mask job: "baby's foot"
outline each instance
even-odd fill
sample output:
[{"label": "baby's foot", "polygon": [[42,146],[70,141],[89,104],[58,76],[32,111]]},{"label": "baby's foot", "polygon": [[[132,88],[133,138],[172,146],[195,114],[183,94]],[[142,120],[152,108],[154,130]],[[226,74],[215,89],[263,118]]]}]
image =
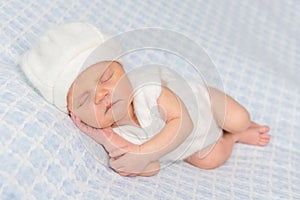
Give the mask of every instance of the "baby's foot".
[{"label": "baby's foot", "polygon": [[261,146],[265,146],[269,143],[270,139],[271,136],[268,134],[266,133],[270,130],[268,126],[262,126],[252,122],[249,128],[243,132],[234,134],[234,135],[236,142],[238,142],[253,145]]}]

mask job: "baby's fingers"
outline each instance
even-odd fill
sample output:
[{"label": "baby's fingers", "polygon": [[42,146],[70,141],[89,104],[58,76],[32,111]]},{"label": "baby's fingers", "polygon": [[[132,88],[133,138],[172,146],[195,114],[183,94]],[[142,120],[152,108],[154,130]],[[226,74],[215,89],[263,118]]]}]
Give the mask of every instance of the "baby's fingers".
[{"label": "baby's fingers", "polygon": [[85,124],[81,122],[80,118],[76,117],[75,118],[75,123],[77,127],[81,130],[86,133],[88,132],[88,128]]},{"label": "baby's fingers", "polygon": [[122,170],[123,168],[124,167],[122,163],[118,160],[114,158],[112,158],[109,160],[109,164],[112,169],[113,169],[117,172],[121,172],[122,171],[124,172],[124,170]]},{"label": "baby's fingers", "polygon": [[126,153],[127,153],[124,149],[120,148],[117,148],[113,149],[113,150],[109,152],[109,156],[112,158],[118,159],[116,158],[118,158]]},{"label": "baby's fingers", "polygon": [[119,175],[124,176],[131,177],[135,177],[139,175],[135,173],[118,172]]},{"label": "baby's fingers", "polygon": [[130,173],[122,172],[117,172],[119,175],[124,176],[130,176]]},{"label": "baby's fingers", "polygon": [[80,119],[81,118],[75,117],[75,123],[78,128],[86,134],[94,139],[96,138],[94,138],[96,131],[97,133],[97,130],[83,123]]}]

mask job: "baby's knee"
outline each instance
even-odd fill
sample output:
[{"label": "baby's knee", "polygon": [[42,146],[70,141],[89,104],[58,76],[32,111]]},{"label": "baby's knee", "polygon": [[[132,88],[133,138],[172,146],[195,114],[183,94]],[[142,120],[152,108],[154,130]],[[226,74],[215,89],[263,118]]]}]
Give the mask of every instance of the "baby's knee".
[{"label": "baby's knee", "polygon": [[237,109],[231,117],[233,119],[229,120],[233,122],[232,123],[233,126],[230,127],[230,132],[236,133],[241,132],[249,128],[251,121],[250,115],[248,111],[244,108],[243,107],[238,110]]},{"label": "baby's knee", "polygon": [[241,110],[239,114],[239,120],[240,124],[239,126],[239,130],[242,131],[246,130],[248,127],[249,129],[249,127],[251,123],[250,115],[248,111],[244,108],[242,109]]}]

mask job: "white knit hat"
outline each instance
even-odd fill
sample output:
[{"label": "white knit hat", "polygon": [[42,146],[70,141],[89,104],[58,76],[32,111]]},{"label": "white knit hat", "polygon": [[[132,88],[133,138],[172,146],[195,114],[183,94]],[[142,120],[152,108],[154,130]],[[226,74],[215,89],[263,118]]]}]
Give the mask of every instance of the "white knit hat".
[{"label": "white knit hat", "polygon": [[44,98],[63,112],[67,113],[67,99],[66,99],[69,88],[78,75],[85,69],[91,65],[103,60],[117,60],[121,53],[121,48],[118,42],[111,40],[106,40],[107,36],[94,26],[89,24],[81,23],[68,23],[49,30],[44,33],[39,40],[38,44],[36,45],[23,56],[20,64],[25,74],[34,87],[36,87]]}]

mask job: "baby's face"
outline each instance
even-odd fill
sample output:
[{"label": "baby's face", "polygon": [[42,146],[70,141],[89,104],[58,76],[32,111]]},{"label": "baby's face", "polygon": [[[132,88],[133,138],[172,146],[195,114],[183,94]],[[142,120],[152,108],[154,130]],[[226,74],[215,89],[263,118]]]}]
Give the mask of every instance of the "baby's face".
[{"label": "baby's face", "polygon": [[89,125],[96,128],[103,128],[116,125],[123,118],[128,114],[128,109],[132,100],[132,87],[121,64],[117,62],[104,61],[93,65],[81,73],[74,81],[69,91],[67,99],[68,107],[69,111],[72,112],[84,122]]}]

